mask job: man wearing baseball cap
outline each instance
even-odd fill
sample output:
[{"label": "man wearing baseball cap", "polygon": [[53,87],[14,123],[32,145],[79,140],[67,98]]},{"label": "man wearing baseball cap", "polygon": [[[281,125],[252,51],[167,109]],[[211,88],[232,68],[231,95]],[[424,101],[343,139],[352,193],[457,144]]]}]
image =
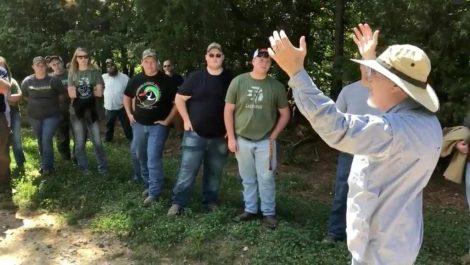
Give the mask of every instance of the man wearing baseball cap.
[{"label": "man wearing baseball cap", "polygon": [[245,205],[243,213],[232,219],[237,223],[254,219],[258,214],[258,192],[261,201],[260,208],[263,215],[263,225],[269,228],[273,228],[277,226],[275,194],[275,181],[274,177],[277,164],[276,155],[276,139],[289,121],[290,115],[285,88],[281,83],[268,75],[271,65],[271,59],[266,48],[260,48],[255,51],[252,60],[253,68],[251,72],[242,74],[233,79],[227,92],[224,117],[228,140],[228,149],[235,154],[243,187],[243,194]]},{"label": "man wearing baseball cap", "polygon": [[423,236],[422,193],[431,176],[438,160],[442,142],[441,127],[435,113],[439,108],[439,101],[433,89],[427,82],[431,67],[430,61],[424,51],[413,45],[391,45],[376,59],[375,50],[378,38],[378,31],[373,32],[368,25],[359,24],[355,31],[354,39],[364,60],[352,60],[369,68],[368,86],[369,92],[368,104],[386,113],[379,115],[355,115],[343,113],[337,110],[333,101],[324,95],[316,86],[303,67],[303,62],[306,55],[305,37],[301,37],[299,49],[293,46],[284,32],[274,32],[270,39],[271,44],[270,55],[290,77],[289,85],[293,88],[293,94],[298,108],[309,121],[318,134],[331,146],[343,152],[347,152],[355,155],[348,181],[349,187],[346,218],[347,226],[347,243],[352,256],[352,265],[365,264],[410,265],[414,263],[421,247]]},{"label": "man wearing baseball cap", "polygon": [[[142,54],[141,64],[143,72],[132,77],[129,81],[124,92],[123,104],[130,122],[132,126],[133,138],[131,145],[132,152],[136,151],[141,172],[141,176],[145,183],[147,189],[142,193],[146,198],[144,201],[144,206],[149,206],[158,199],[161,194],[164,178],[163,165],[162,158],[164,145],[169,133],[169,125],[177,112],[174,102],[176,88],[171,79],[162,72],[158,70],[156,52],[151,49],[145,49]],[[139,169],[134,169],[137,173]]]},{"label": "man wearing baseball cap", "polygon": [[[70,139],[70,133],[71,127],[69,109],[70,103],[70,99],[66,93],[64,93],[64,96],[59,104],[60,108],[60,118],[59,123],[56,134],[56,146],[63,160],[71,160]],[[67,93],[68,85],[68,73],[65,68],[63,60],[60,56],[54,55],[46,57],[49,67],[53,70],[52,74],[51,87],[58,90],[62,89]]]},{"label": "man wearing baseball cap", "polygon": [[191,73],[177,92],[175,102],[183,122],[184,132],[181,145],[182,149],[180,168],[172,194],[172,205],[168,211],[167,216],[177,216],[190,202],[192,190],[201,165],[204,167],[202,178],[202,202],[206,210],[212,211],[217,209],[218,197],[223,169],[228,155],[223,115],[224,99],[233,74],[223,67],[224,56],[222,48],[219,43],[214,42],[208,45],[205,55],[206,66]]}]

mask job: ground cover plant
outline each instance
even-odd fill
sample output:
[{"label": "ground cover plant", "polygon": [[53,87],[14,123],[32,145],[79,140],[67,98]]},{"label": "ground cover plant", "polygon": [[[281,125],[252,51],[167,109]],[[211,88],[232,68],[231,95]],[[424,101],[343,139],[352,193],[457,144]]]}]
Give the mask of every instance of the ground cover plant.
[{"label": "ground cover plant", "polygon": [[[94,173],[83,175],[71,163],[62,161],[56,156],[56,174],[39,178],[36,142],[31,138],[29,130],[24,131],[24,145],[27,158],[25,173],[17,171],[12,163],[15,190],[14,201],[22,209],[60,213],[71,226],[85,223],[96,232],[116,235],[134,251],[133,259],[138,264],[347,264],[350,257],[345,243],[337,243],[334,247],[320,243],[325,233],[333,187],[336,151],[329,148],[317,139],[302,146],[293,151],[289,149],[296,138],[288,132],[281,138],[281,164],[277,178],[277,205],[280,223],[276,230],[269,230],[261,226],[260,220],[241,224],[233,223],[231,219],[242,207],[241,183],[237,174],[236,161],[231,155],[222,182],[220,208],[214,212],[206,213],[201,205],[199,178],[195,188],[191,203],[181,216],[167,218],[166,213],[171,204],[170,196],[179,164],[179,138],[173,132],[167,143],[164,158],[166,178],[162,198],[148,209],[142,206],[142,186],[129,180],[132,173],[127,141],[120,136],[113,144],[105,144],[110,166],[109,175],[104,176]],[[462,190],[443,181],[438,176],[433,178],[425,193],[425,222],[424,243],[416,264],[459,264],[459,258],[467,250],[469,221]],[[318,149],[321,161],[312,163],[313,147]],[[92,147],[88,146],[87,150],[93,167],[95,163],[92,152]]]}]

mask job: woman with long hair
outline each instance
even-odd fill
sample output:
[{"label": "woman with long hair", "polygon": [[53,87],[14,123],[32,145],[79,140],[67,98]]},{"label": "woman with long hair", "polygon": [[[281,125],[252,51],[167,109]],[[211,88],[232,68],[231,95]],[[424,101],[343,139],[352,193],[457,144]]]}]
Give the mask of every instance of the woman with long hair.
[{"label": "woman with long hair", "polygon": [[70,116],[72,126],[74,134],[75,148],[75,156],[77,160],[78,169],[88,173],[88,162],[85,148],[87,132],[89,137],[93,144],[98,166],[98,172],[101,174],[107,174],[107,161],[103,146],[100,137],[98,118],[98,114],[96,108],[96,97],[103,97],[103,80],[100,71],[95,68],[91,63],[88,51],[86,49],[79,47],[75,51],[71,60],[68,78],[68,94],[71,99]]}]

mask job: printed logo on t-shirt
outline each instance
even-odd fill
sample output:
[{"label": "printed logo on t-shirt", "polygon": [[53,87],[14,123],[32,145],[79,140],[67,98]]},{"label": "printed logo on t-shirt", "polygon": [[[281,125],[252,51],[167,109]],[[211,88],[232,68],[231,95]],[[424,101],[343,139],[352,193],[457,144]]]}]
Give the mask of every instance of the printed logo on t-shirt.
[{"label": "printed logo on t-shirt", "polygon": [[151,109],[155,107],[156,103],[160,100],[161,96],[161,90],[158,86],[157,84],[150,82],[146,82],[139,87],[136,92],[136,97],[138,102],[137,102],[141,108]]},{"label": "printed logo on t-shirt", "polygon": [[79,99],[87,99],[93,96],[93,88],[88,77],[82,77],[78,82],[77,91],[77,95]]},{"label": "printed logo on t-shirt", "polygon": [[263,91],[261,87],[253,86],[251,88],[247,90],[247,95],[251,102],[245,105],[245,108],[254,109],[262,109],[262,105],[261,103],[263,99]]}]

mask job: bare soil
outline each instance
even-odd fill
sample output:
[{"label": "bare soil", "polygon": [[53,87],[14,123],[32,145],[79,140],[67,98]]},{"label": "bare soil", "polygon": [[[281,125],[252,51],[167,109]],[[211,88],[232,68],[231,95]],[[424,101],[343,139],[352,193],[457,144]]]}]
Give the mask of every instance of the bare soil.
[{"label": "bare soil", "polygon": [[0,210],[0,264],[5,265],[34,265],[39,264],[43,265],[54,264],[94,264],[99,265],[108,264],[125,265],[134,264],[131,259],[132,253],[125,245],[114,236],[110,235],[93,233],[88,229],[80,226],[67,226],[62,218],[54,214],[31,212],[16,212],[13,210]]}]

